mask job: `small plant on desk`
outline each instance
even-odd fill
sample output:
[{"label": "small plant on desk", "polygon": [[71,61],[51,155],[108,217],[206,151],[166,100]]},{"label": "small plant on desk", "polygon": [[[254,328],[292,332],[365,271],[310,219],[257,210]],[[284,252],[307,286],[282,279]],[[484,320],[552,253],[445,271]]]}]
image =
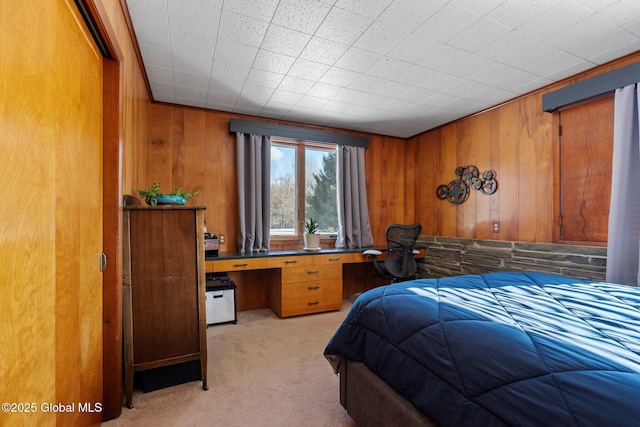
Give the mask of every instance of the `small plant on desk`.
[{"label": "small plant on desk", "polygon": [[305,222],[305,233],[310,234],[316,234],[319,228],[319,226],[315,220],[311,217],[309,221]]},{"label": "small plant on desk", "polygon": [[318,223],[311,217],[305,224],[304,228],[305,232],[303,237],[304,239],[304,249],[320,249],[320,236],[317,232],[319,228]]}]

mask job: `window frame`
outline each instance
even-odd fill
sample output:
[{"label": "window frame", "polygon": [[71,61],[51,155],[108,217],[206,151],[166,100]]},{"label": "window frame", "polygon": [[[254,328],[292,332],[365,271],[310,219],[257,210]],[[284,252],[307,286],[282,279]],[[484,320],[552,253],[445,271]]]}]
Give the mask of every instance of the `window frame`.
[{"label": "window frame", "polygon": [[[299,241],[303,240],[304,228],[305,206],[306,196],[304,192],[305,182],[305,166],[306,160],[305,156],[307,147],[308,148],[330,152],[336,150],[336,144],[330,143],[306,141],[272,136],[270,145],[295,147],[296,156],[295,160],[296,164],[295,180],[296,178],[296,227],[295,234],[291,235],[277,234],[272,234],[270,229],[270,240],[283,242],[290,241]],[[333,233],[324,233],[320,232],[321,238],[321,242],[335,241],[337,236]]]}]

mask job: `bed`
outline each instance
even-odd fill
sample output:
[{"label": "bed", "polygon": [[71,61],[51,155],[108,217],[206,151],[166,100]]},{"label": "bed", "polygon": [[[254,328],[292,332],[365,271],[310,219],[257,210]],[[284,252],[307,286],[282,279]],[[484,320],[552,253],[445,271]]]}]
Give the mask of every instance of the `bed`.
[{"label": "bed", "polygon": [[640,289],[623,285],[596,283],[552,274],[502,272],[496,273],[410,281],[372,289],[358,298],[326,347],[324,354],[340,378],[340,401],[358,425],[515,426],[628,426],[640,423]]}]

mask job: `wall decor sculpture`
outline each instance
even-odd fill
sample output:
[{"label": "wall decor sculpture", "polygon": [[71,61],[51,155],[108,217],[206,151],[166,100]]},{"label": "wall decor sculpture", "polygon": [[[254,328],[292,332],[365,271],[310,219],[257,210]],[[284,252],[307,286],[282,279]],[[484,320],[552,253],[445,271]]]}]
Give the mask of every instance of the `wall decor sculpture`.
[{"label": "wall decor sculpture", "polygon": [[457,167],[455,173],[459,178],[450,182],[448,185],[442,184],[437,187],[436,194],[439,199],[443,200],[447,200],[451,203],[456,204],[460,204],[467,200],[469,193],[469,189],[477,190],[486,195],[492,194],[496,192],[498,184],[495,178],[496,174],[493,170],[487,170],[481,174],[476,166],[469,165],[465,167]]}]

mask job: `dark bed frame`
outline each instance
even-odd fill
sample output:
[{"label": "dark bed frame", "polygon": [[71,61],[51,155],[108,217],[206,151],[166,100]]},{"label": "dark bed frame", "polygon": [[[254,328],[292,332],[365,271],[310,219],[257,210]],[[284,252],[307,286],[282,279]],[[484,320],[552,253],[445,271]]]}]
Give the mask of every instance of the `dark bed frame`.
[{"label": "dark bed frame", "polygon": [[338,373],[340,377],[340,403],[359,427],[376,426],[397,426],[408,427],[419,426],[436,427],[435,423],[370,370],[365,364],[341,357],[338,367]]}]

